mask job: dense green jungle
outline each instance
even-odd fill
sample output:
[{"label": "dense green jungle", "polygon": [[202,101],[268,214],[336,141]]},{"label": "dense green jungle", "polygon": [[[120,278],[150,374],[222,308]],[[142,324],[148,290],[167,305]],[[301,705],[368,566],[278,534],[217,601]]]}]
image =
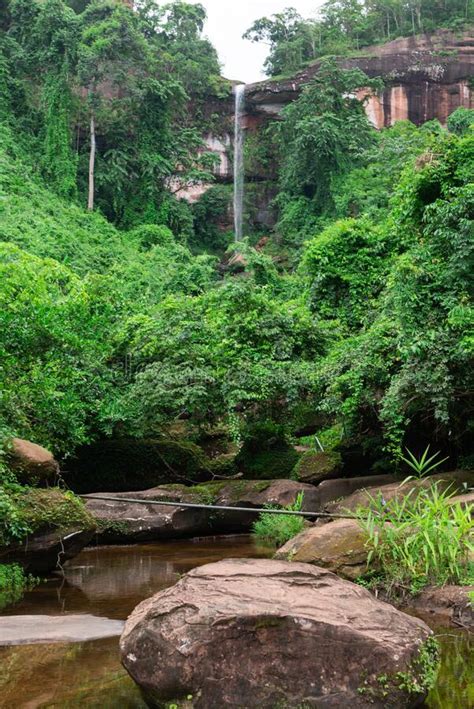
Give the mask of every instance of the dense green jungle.
[{"label": "dense green jungle", "polygon": [[[193,206],[173,195],[168,179],[179,172],[181,180],[192,183],[211,178],[212,156],[202,151],[202,134],[220,118],[204,111],[205,98],[228,96],[232,86],[220,77],[216,52],[203,36],[203,9],[176,2],[170,9],[144,2],[135,14],[118,2],[15,1],[2,3],[1,20],[1,315],[1,438],[17,435],[50,447],[58,457],[72,456],[79,446],[104,438],[150,438],[162,436],[177,422],[184,421],[191,441],[220,425],[238,442],[253,438],[252,428],[269,429],[286,438],[312,425],[324,436],[362,446],[372,465],[395,466],[405,445],[423,449],[428,442],[451,456],[451,466],[468,456],[472,349],[469,258],[472,241],[473,112],[461,108],[451,116],[447,130],[433,121],[418,128],[405,121],[377,133],[350,92],[370,82],[360,71],[342,71],[329,58],[302,96],[246,146],[247,160],[274,161],[279,177],[278,222],[265,251],[253,248],[262,234],[249,234],[243,243],[232,246],[232,234],[219,230],[219,219],[228,208],[225,187],[217,185]],[[95,124],[97,146],[93,210],[87,211],[91,117]],[[243,274],[224,273],[220,265],[227,246],[245,256]],[[452,3],[452,17],[439,20],[462,19]]]},{"label": "dense green jungle", "polygon": [[[205,33],[206,11],[199,3],[109,0],[0,0],[0,548],[10,548],[45,528],[96,527],[77,493],[143,491],[165,483],[197,485],[198,502],[217,503],[224,481],[306,480],[303,457],[316,446],[339,477],[426,474],[428,450],[437,472],[473,469],[473,398],[474,109],[457,107],[444,126],[435,119],[418,126],[404,119],[377,131],[368,119],[360,90],[384,91],[383,78],[369,78],[362,69],[344,67],[340,57],[352,58],[371,45],[442,29],[459,32],[474,25],[474,0],[327,0],[315,21],[302,18],[293,8],[256,21],[244,37],[269,45],[266,75],[276,81],[318,62],[319,70],[297,97],[246,139],[243,156],[248,173],[272,175],[274,227],[258,225],[252,200],[259,182],[246,182],[243,240],[236,241],[232,223],[232,185],[217,179],[217,157],[207,147],[205,136],[226,137],[235,82],[223,77],[218,55]],[[466,540],[462,568],[431,575],[432,566],[401,572],[400,558],[384,550],[386,569],[414,594],[428,582],[472,584],[472,523],[458,511]],[[48,485],[12,463],[12,440],[31,441],[50,450],[62,473]],[[39,580],[10,561],[0,567],[0,606],[17,600]],[[304,528],[302,517],[284,522],[262,515],[259,536],[280,546]],[[179,193],[206,185],[199,200],[187,201]],[[105,530],[121,537],[120,520]],[[381,580],[372,576],[363,581],[370,589]],[[429,555],[425,542],[412,555]],[[432,500],[416,510],[421,520]],[[301,510],[302,496],[288,510]],[[445,698],[430,707],[450,707]],[[226,148],[232,165],[232,142]]]}]

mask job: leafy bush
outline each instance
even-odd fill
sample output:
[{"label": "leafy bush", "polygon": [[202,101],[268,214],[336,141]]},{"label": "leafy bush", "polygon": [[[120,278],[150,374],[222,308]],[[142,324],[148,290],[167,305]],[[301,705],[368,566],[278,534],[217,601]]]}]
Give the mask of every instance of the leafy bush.
[{"label": "leafy bush", "polygon": [[95,522],[86,510],[83,502],[71,492],[65,492],[57,488],[43,489],[37,489],[11,484],[0,488],[0,546],[24,540],[28,535],[55,529],[66,531],[75,525],[85,529],[95,529]]},{"label": "leafy bush", "polygon": [[31,589],[38,581],[33,577],[25,574],[21,566],[17,564],[0,564],[0,611],[7,606],[20,600],[24,592]]},{"label": "leafy bush", "polygon": [[[0,487],[0,546],[8,544],[14,541],[19,541],[25,537],[31,530],[29,524],[22,514],[12,494],[12,490],[10,485],[7,487]],[[13,490],[20,490],[19,486],[15,486]]]},{"label": "leafy bush", "polygon": [[470,557],[474,549],[474,521],[472,517],[472,506],[465,507],[458,502],[451,502],[453,494],[448,491],[441,491],[436,483],[428,489],[407,489],[406,496],[397,496],[385,502],[382,495],[370,499],[369,507],[357,510],[359,525],[367,533],[369,553],[368,564],[376,563],[381,569],[384,587],[391,593],[407,591],[415,593],[430,584],[441,586],[451,583],[469,585],[474,582],[474,569]]},{"label": "leafy bush", "polygon": [[213,253],[224,252],[232,239],[232,234],[224,232],[221,225],[230,223],[232,193],[227,186],[219,185],[211,188],[196,202],[193,208],[194,228],[194,234],[189,244],[196,250]]},{"label": "leafy bush", "polygon": [[469,132],[474,124],[474,110],[463,107],[458,107],[448,118],[448,129],[452,132],[461,136]]},{"label": "leafy bush", "polygon": [[105,398],[110,381],[105,362],[112,349],[99,334],[111,324],[112,316],[109,303],[103,301],[100,306],[92,288],[81,281],[68,269],[51,260],[44,260],[27,254],[11,244],[0,243],[0,378],[2,394],[0,400],[0,419],[5,426],[19,433],[25,438],[35,438],[48,447],[65,452],[81,441],[87,440],[89,433],[88,420],[101,398]]},{"label": "leafy bush", "polygon": [[[277,515],[269,513],[261,513],[259,519],[253,524],[253,533],[257,539],[275,546],[280,547],[302,531],[305,525],[304,517],[297,515]],[[301,492],[293,504],[283,508],[290,511],[301,511],[303,503],[303,493]],[[267,505],[268,509],[280,509],[274,506]]]},{"label": "leafy bush", "polygon": [[310,281],[310,290],[311,306],[320,318],[337,319],[350,327],[359,326],[367,316],[368,311],[377,305],[376,299],[384,284],[389,264],[387,249],[381,230],[371,224],[368,220],[362,218],[358,220],[348,220],[338,221],[328,227],[306,245],[303,262],[303,268]]},{"label": "leafy bush", "polygon": [[[369,301],[371,285],[361,295],[364,305],[370,305],[361,325],[350,338],[337,342],[319,368],[316,386],[320,388],[319,407],[344,423],[347,434],[381,436],[381,442],[394,458],[398,457],[406,435],[436,441],[438,449],[447,444],[456,452],[466,448],[468,434],[465,427],[469,417],[466,395],[472,388],[472,369],[468,364],[472,354],[472,309],[470,305],[470,285],[469,264],[472,257],[472,221],[474,210],[472,175],[474,171],[474,137],[460,138],[443,136],[434,151],[427,153],[405,172],[393,201],[393,207],[387,223],[385,240],[390,256],[385,286],[375,300]],[[358,261],[346,253],[339,278],[352,282],[354,264],[357,287],[363,289],[363,273],[357,270]],[[352,314],[341,303],[340,307],[345,318],[350,321]],[[319,276],[315,267],[313,275],[317,285]],[[363,317],[362,301],[357,312]],[[310,260],[313,245],[307,246]],[[374,268],[368,263],[368,274]],[[320,295],[324,307],[324,293]]]}]

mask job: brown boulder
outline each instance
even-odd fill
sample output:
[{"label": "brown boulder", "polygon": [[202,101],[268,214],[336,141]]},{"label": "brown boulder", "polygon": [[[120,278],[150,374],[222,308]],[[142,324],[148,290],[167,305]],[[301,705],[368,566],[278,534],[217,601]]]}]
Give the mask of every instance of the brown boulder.
[{"label": "brown boulder", "polygon": [[350,478],[341,478],[323,481],[318,485],[316,495],[317,509],[325,509],[328,503],[340,500],[341,498],[345,498],[352,494],[356,491],[395,483],[398,479],[393,475],[388,475],[369,476],[365,476]]},{"label": "brown boulder", "polygon": [[275,555],[275,559],[310,563],[328,569],[344,578],[354,580],[367,571],[367,561],[368,551],[365,545],[366,541],[366,535],[355,520],[338,520],[328,524],[312,527],[303,531],[280,548]]},{"label": "brown boulder", "polygon": [[[120,644],[123,664],[144,693],[150,706],[162,706],[168,702],[197,709],[220,709],[224,707],[273,709],[280,706],[297,707],[406,708],[418,705],[426,693],[425,663],[418,662],[422,645],[432,634],[425,624],[376,599],[365,589],[340,579],[328,571],[308,565],[270,560],[228,560],[194,569],[175,585],[139,605],[128,620]],[[428,644],[422,655],[428,665],[434,662]],[[407,684],[417,688],[412,694],[406,690]]]},{"label": "brown boulder", "polygon": [[225,510],[221,512],[173,506],[161,506],[123,501],[108,501],[104,497],[127,498],[142,501],[181,502],[232,507],[258,508],[268,505],[286,506],[294,503],[299,493],[304,492],[303,510],[315,510],[315,487],[291,480],[276,480],[258,481],[232,480],[212,482],[194,486],[175,485],[163,486],[140,492],[113,493],[85,496],[87,509],[98,522],[98,534],[97,539],[99,543],[126,543],[226,533],[248,532],[259,515],[252,512]]},{"label": "brown boulder", "polygon": [[36,484],[53,481],[59,473],[59,465],[52,454],[46,449],[41,446],[26,440],[17,438],[13,438],[9,452],[9,462],[12,468],[21,482],[27,484]]},{"label": "brown boulder", "polygon": [[464,508],[469,508],[473,517],[474,515],[474,492],[469,492],[462,495],[458,495],[450,499],[449,504],[460,504]]},{"label": "brown boulder", "polygon": [[386,501],[397,497],[402,498],[411,492],[409,491],[420,489],[427,489],[435,483],[439,484],[441,490],[462,491],[465,486],[474,484],[474,471],[452,471],[454,472],[441,473],[418,480],[411,480],[405,483],[401,480],[390,484],[374,487],[365,486],[366,488],[355,492],[341,501],[336,502],[327,506],[327,511],[337,513],[349,511],[354,512],[361,507],[367,507],[370,501],[370,497],[374,498],[381,493]]}]

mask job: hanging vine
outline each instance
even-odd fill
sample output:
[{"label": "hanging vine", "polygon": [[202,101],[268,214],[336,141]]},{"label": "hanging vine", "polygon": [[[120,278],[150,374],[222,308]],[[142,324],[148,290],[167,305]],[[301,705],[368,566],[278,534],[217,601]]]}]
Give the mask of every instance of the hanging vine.
[{"label": "hanging vine", "polygon": [[51,71],[46,77],[42,94],[42,102],[44,114],[44,143],[43,170],[45,177],[59,195],[69,198],[74,198],[76,193],[77,160],[71,146],[71,132],[70,127],[72,111],[72,98],[67,78],[67,70],[63,68],[58,72]]}]

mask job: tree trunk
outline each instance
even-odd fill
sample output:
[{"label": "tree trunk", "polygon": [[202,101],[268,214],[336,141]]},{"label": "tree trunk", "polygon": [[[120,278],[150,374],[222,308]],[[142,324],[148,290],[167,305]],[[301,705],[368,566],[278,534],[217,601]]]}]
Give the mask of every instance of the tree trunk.
[{"label": "tree trunk", "polygon": [[96,146],[95,121],[94,111],[91,109],[90,120],[90,147],[89,170],[89,179],[88,202],[88,210],[92,212],[94,208],[95,176],[95,168]]}]

